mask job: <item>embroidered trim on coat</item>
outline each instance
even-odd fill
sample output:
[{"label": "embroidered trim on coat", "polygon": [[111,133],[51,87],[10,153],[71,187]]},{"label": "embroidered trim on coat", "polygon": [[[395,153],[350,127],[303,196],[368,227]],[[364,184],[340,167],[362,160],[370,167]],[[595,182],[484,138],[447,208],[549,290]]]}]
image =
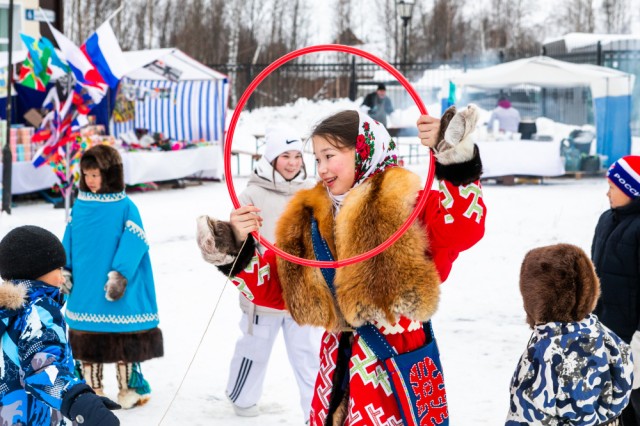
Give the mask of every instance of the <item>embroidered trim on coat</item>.
[{"label": "embroidered trim on coat", "polygon": [[145,231],[139,226],[137,224],[130,220],[128,220],[125,225],[125,229],[131,232],[142,240],[144,241],[147,246],[149,245],[148,240],[147,240]]},{"label": "embroidered trim on coat", "polygon": [[67,309],[66,313],[68,318],[71,320],[81,322],[101,323],[122,324],[133,324],[150,322],[155,321],[159,321],[159,317],[157,313],[150,313],[131,315],[115,315],[111,314],[107,315],[103,314],[85,313],[76,313]]},{"label": "embroidered trim on coat", "polygon": [[91,192],[80,191],[78,195],[78,200],[87,201],[110,202],[120,201],[126,197],[125,191],[114,193],[99,194],[95,194]]}]

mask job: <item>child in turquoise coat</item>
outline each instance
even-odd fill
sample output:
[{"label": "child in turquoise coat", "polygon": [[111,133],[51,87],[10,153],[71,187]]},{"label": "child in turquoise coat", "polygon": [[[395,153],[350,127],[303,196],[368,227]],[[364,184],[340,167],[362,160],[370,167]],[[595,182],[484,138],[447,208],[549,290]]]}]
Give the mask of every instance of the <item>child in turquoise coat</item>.
[{"label": "child in turquoise coat", "polygon": [[72,210],[72,216],[66,230],[63,242],[67,252],[67,267],[73,277],[66,312],[66,319],[70,329],[70,341],[76,358],[82,361],[82,375],[98,394],[103,393],[102,368],[103,363],[117,363],[116,370],[119,388],[118,401],[125,409],[146,403],[149,399],[150,389],[140,370],[140,362],[163,356],[163,340],[161,331],[158,327],[159,319],[148,242],[137,207],[125,192],[122,160],[116,149],[105,145],[98,145],[86,151],[81,160],[80,192]]}]

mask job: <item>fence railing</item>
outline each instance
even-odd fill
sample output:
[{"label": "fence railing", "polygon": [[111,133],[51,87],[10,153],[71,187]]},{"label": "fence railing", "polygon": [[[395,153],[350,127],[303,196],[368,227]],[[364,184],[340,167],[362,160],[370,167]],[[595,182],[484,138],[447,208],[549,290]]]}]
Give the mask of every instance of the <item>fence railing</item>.
[{"label": "fence railing", "polygon": [[[629,40],[620,40],[603,46],[601,42],[588,46],[579,49],[568,53],[560,49],[547,49],[543,52],[552,58],[574,63],[589,64],[603,66],[615,69],[635,75],[636,81],[632,93],[631,129],[633,135],[640,136],[640,41],[631,39]],[[589,118],[589,122],[593,122],[592,105],[590,101],[587,105],[590,112]]]},{"label": "fence railing", "polygon": [[[309,62],[303,58],[298,58],[283,65],[263,80],[247,101],[246,108],[250,110],[255,108],[290,104],[301,98],[316,100],[342,98],[357,99],[374,90],[378,83],[386,83],[387,93],[396,108],[403,108],[413,103],[408,94],[391,75],[376,64],[361,58],[346,55],[340,60],[335,59],[339,55],[323,62]],[[460,102],[474,102],[485,109],[495,108],[497,98],[502,94],[507,95],[523,117],[532,118],[543,116],[563,123],[580,125],[594,122],[591,94],[588,88],[555,89],[523,86],[515,88],[506,88],[499,90],[465,91]],[[457,60],[403,64],[392,63],[409,80],[425,104],[439,102],[441,91],[451,77],[469,69],[483,67],[518,58],[496,55],[492,57],[463,57]],[[635,74],[638,82],[640,81],[640,44],[615,46],[618,50],[604,49],[598,44],[569,53],[551,49],[543,50],[544,54],[554,58],[576,63],[586,63],[606,66]],[[266,68],[269,64],[212,64],[211,67],[230,76],[233,105],[256,76]],[[640,134],[640,82],[633,89],[632,132],[636,135]],[[522,57],[536,55],[532,53]]]}]

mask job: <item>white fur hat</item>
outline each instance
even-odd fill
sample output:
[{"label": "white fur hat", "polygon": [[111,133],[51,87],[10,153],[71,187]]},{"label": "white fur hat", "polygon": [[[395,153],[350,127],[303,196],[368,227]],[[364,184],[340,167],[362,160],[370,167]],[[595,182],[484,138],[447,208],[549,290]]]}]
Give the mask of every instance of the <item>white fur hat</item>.
[{"label": "white fur hat", "polygon": [[267,161],[271,163],[275,159],[284,152],[292,150],[296,151],[303,152],[303,143],[299,133],[292,128],[284,125],[278,125],[280,126],[267,128],[265,139],[265,149],[264,156]]}]

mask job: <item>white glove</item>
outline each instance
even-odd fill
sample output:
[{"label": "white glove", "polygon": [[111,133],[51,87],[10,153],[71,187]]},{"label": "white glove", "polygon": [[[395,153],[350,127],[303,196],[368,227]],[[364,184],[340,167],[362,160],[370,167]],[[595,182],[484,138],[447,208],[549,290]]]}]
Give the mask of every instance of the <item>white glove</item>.
[{"label": "white glove", "polygon": [[454,116],[448,124],[442,140],[438,142],[435,148],[436,153],[435,156],[440,164],[447,165],[465,162],[471,160],[474,156],[474,144],[470,136],[475,129],[478,118],[478,108],[473,104],[469,104],[467,107],[456,112]]},{"label": "white glove", "polygon": [[631,349],[633,357],[633,370],[634,378],[632,388],[633,390],[640,388],[640,332],[636,331],[633,336],[631,342]]}]

